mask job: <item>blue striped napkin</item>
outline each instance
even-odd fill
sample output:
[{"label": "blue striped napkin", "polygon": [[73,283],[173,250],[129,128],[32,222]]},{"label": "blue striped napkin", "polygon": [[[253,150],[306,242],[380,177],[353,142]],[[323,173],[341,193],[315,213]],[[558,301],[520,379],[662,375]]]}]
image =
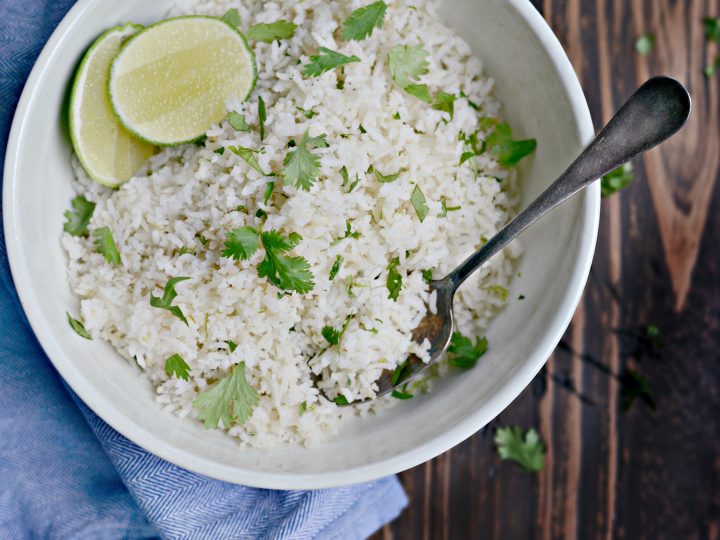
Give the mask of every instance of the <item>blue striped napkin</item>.
[{"label": "blue striped napkin", "polygon": [[[216,481],[179,468],[148,453],[117,433],[89,410],[63,383],[41,350],[24,317],[10,275],[4,243],[0,236],[0,465],[0,538],[88,539],[139,538],[299,538],[365,538],[400,513],[408,501],[395,477],[331,490],[304,491],[278,491],[250,488]],[[4,0],[0,5],[0,148],[2,159],[14,110],[23,84],[43,44],[74,1],[70,0]]]}]

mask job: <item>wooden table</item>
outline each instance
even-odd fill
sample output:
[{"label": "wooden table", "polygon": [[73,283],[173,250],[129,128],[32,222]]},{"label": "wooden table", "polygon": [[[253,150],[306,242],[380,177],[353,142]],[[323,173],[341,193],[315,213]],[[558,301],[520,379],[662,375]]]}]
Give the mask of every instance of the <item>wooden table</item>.
[{"label": "wooden table", "polygon": [[[719,0],[533,0],[562,42],[580,78],[597,126],[604,123],[641,82],[655,74],[669,74],[687,83],[694,99],[693,117],[683,133],[635,163],[636,183],[619,194],[603,200],[599,240],[592,271],[581,305],[560,347],[535,381],[491,426],[446,454],[400,475],[411,501],[402,516],[375,536],[384,539],[668,538],[720,538],[720,187],[716,185],[720,155],[718,120],[720,73],[708,81],[702,72],[720,50],[704,40],[702,17],[720,15]],[[512,463],[500,461],[493,448],[492,428],[510,424],[538,428],[548,447],[544,472],[526,474]],[[609,372],[620,375],[629,367],[645,376],[657,403],[656,411],[639,402],[624,414],[620,408],[621,384]],[[645,57],[634,51],[635,38],[648,32],[657,36],[654,50]],[[663,335],[663,346],[653,346],[644,333],[648,324],[658,325]],[[593,403],[584,403],[575,393],[583,395]]]}]

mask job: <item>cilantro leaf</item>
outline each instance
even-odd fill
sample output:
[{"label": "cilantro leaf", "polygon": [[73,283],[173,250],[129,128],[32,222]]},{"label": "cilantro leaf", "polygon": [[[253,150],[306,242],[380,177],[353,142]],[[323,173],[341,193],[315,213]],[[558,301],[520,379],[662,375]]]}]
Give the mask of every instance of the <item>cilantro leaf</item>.
[{"label": "cilantro leaf", "polygon": [[254,155],[259,151],[247,148],[240,146],[231,146],[227,148],[235,154],[242,158],[249,165],[255,170],[264,176],[270,176],[272,173],[267,173],[263,171],[257,160]]},{"label": "cilantro leaf", "polygon": [[292,185],[300,189],[309,191],[315,181],[320,170],[319,161],[319,157],[309,151],[315,148],[325,148],[328,146],[324,134],[317,137],[310,137],[307,129],[299,142],[294,149],[287,154],[284,160],[284,167],[280,174],[285,185]]},{"label": "cilantro leaf", "polygon": [[318,114],[317,112],[312,109],[307,110],[300,107],[296,107],[296,109],[304,115],[306,119],[311,119]]},{"label": "cilantro leaf", "polygon": [[451,94],[441,91],[436,94],[432,107],[433,109],[442,111],[447,112],[452,120],[454,115],[454,105],[456,98],[455,94]]},{"label": "cilantro leaf", "polygon": [[116,265],[120,264],[121,260],[117,247],[113,238],[111,229],[108,227],[103,227],[93,231],[94,243],[96,247],[96,251],[104,256],[105,260],[111,264]]},{"label": "cilantro leaf", "polygon": [[423,193],[417,184],[411,196],[411,202],[414,207],[421,224],[427,216],[429,209],[427,205],[425,197]]},{"label": "cilantro leaf", "polygon": [[413,394],[407,391],[407,385],[403,385],[402,389],[394,389],[391,394],[393,398],[401,400],[406,400],[411,399],[415,396]]},{"label": "cilantro leaf", "polygon": [[177,277],[173,278],[170,278],[165,286],[162,297],[155,297],[151,292],[150,299],[150,306],[158,308],[168,311],[177,317],[185,324],[189,326],[189,324],[180,307],[172,305],[172,301],[177,297],[177,293],[175,290],[175,285],[183,281],[192,279],[188,277]]},{"label": "cilantro leaf", "polygon": [[239,27],[242,23],[242,18],[237,9],[233,8],[227,11],[220,19],[224,21],[234,27]]},{"label": "cilantro leaf", "polygon": [[340,341],[341,334],[339,330],[329,326],[324,326],[321,331],[322,335],[325,339],[330,345],[338,345]]},{"label": "cilantro leaf", "polygon": [[264,204],[267,206],[268,202],[269,201],[271,197],[275,187],[275,181],[271,181],[267,183],[263,199]]},{"label": "cilantro leaf", "polygon": [[655,42],[655,36],[650,33],[641,36],[636,40],[635,45],[635,49],[637,53],[643,56],[649,54],[652,50],[654,46]]},{"label": "cilantro leaf", "polygon": [[277,231],[272,230],[261,232],[261,239],[265,252],[265,258],[257,267],[259,277],[266,277],[270,283],[283,290],[293,290],[303,294],[308,292],[314,288],[313,276],[309,264],[305,258],[284,255],[299,243],[299,235],[290,235],[287,239]]},{"label": "cilantro leaf", "polygon": [[438,213],[436,217],[441,218],[443,218],[447,216],[448,212],[457,211],[461,210],[461,206],[448,207],[445,198],[441,198],[441,212]]},{"label": "cilantro leaf", "polygon": [[344,257],[341,255],[337,255],[329,274],[329,279],[330,281],[334,280],[334,279],[339,271],[344,260]]},{"label": "cilantro leaf", "polygon": [[422,44],[414,46],[404,45],[397,45],[390,51],[388,59],[390,72],[393,79],[400,87],[404,89],[408,86],[417,82],[420,76],[428,73],[428,68],[429,64],[426,59],[429,54],[424,48]]},{"label": "cilantro leaf", "polygon": [[397,268],[399,265],[399,258],[395,257],[390,263],[388,267],[388,274],[386,282],[386,287],[388,290],[388,298],[394,301],[397,301],[402,285],[402,275],[398,272]]},{"label": "cilantro leaf", "polygon": [[260,140],[263,141],[265,137],[265,122],[267,119],[266,106],[262,96],[258,96],[258,117],[260,136]]},{"label": "cilantro leaf", "polygon": [[340,169],[340,173],[343,179],[343,184],[342,182],[341,187],[345,187],[349,181],[349,175],[346,166],[344,166]]},{"label": "cilantro leaf", "polygon": [[433,279],[433,270],[431,269],[423,269],[421,272],[422,277],[425,282],[430,283]]},{"label": "cilantro leaf", "polygon": [[252,227],[246,226],[231,230],[226,236],[225,248],[221,254],[224,257],[232,258],[236,260],[247,260],[253,256],[259,247],[259,232]]},{"label": "cilantro leaf", "polygon": [[451,343],[447,350],[452,355],[449,359],[449,363],[457,368],[468,369],[474,367],[481,356],[487,351],[488,343],[486,338],[476,338],[475,346],[470,339],[464,336],[459,332],[454,332],[451,337]]},{"label": "cilantro leaf", "polygon": [[82,322],[73,318],[70,314],[66,312],[68,322],[71,327],[79,336],[92,341],[92,337],[90,334],[85,328]]},{"label": "cilantro leaf", "polygon": [[601,178],[601,193],[602,197],[607,197],[620,190],[629,186],[634,180],[633,166],[631,162],[627,162]]},{"label": "cilantro leaf", "polygon": [[230,126],[237,131],[246,132],[250,131],[250,128],[246,121],[245,116],[235,111],[230,111],[232,112],[228,113],[227,120]]},{"label": "cilantro leaf", "polygon": [[720,41],[720,18],[705,17],[703,20],[704,30],[705,36],[708,41]]},{"label": "cilantro leaf", "polygon": [[258,392],[247,382],[245,374],[245,363],[241,362],[231,367],[228,375],[221,379],[211,387],[197,396],[192,405],[198,410],[198,419],[204,422],[204,428],[217,428],[221,420],[225,428],[229,428],[233,423],[244,424],[252,414],[253,409],[259,402]]},{"label": "cilantro leaf", "polygon": [[93,214],[96,205],[86,199],[82,196],[78,196],[72,199],[71,204],[74,210],[69,210],[64,213],[64,216],[67,220],[63,226],[64,231],[74,236],[84,236],[87,232],[87,228]]},{"label": "cilantro leaf", "polygon": [[354,62],[359,62],[360,60],[356,55],[348,56],[324,47],[319,47],[320,54],[316,55],[310,56],[310,62],[304,66],[302,74],[306,77],[318,76],[339,66]]},{"label": "cilantro leaf", "polygon": [[544,464],[545,446],[535,429],[529,429],[525,435],[520,427],[505,427],[497,430],[494,442],[495,442],[498,453],[502,459],[507,459],[517,462],[525,471],[532,472],[542,471]]},{"label": "cilantro leaf", "polygon": [[346,41],[353,40],[362,40],[370,36],[375,28],[381,28],[387,8],[387,4],[381,0],[355,10],[351,14],[343,23],[341,34],[342,39]]},{"label": "cilantro leaf", "polygon": [[499,165],[506,168],[515,166],[518,162],[531,153],[536,149],[537,143],[535,139],[519,140],[513,140],[511,127],[505,122],[492,118],[482,118],[480,124],[484,130],[492,130],[486,138],[485,143],[487,149],[492,155],[496,157]]},{"label": "cilantro leaf", "polygon": [[333,400],[335,404],[340,405],[349,405],[349,401],[347,399],[344,395],[338,395]]},{"label": "cilantro leaf", "polygon": [[176,353],[166,359],[164,369],[167,375],[171,378],[174,374],[178,378],[188,381],[189,379],[190,366],[185,361],[182,356]]},{"label": "cilantro leaf", "polygon": [[391,385],[396,386],[411,375],[412,375],[412,368],[407,360],[397,366],[391,375]]},{"label": "cilantro leaf", "polygon": [[272,23],[259,23],[250,27],[246,35],[247,39],[262,42],[270,43],[276,40],[285,39],[289,39],[293,37],[297,28],[297,24],[284,20],[279,20]]},{"label": "cilantro leaf", "polygon": [[381,173],[376,169],[373,170],[375,176],[378,182],[383,183],[389,183],[393,182],[399,178],[399,177],[405,169],[401,168],[398,172],[393,174],[385,175]]},{"label": "cilantro leaf", "polygon": [[428,87],[426,84],[412,84],[405,87],[404,90],[408,93],[427,103],[432,103],[433,99]]},{"label": "cilantro leaf", "polygon": [[621,410],[625,412],[629,411],[632,407],[636,399],[641,399],[652,410],[656,410],[656,404],[649,384],[643,376],[633,369],[626,369],[620,378],[621,387],[620,392]]},{"label": "cilantro leaf", "polygon": [[346,220],[346,228],[343,236],[337,238],[331,242],[330,246],[333,246],[348,238],[358,239],[362,234],[358,231],[353,231],[351,222],[348,220]]},{"label": "cilantro leaf", "polygon": [[234,352],[237,349],[238,345],[237,343],[231,340],[226,340],[225,342],[228,346],[230,353]]}]

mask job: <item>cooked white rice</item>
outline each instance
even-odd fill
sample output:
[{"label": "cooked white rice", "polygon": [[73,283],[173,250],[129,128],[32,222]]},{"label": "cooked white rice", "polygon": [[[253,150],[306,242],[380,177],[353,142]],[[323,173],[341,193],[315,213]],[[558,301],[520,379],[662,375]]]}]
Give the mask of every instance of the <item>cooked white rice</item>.
[{"label": "cooked white rice", "polygon": [[[486,154],[477,160],[477,177],[470,163],[458,165],[463,146],[457,135],[477,131],[480,116],[498,116],[499,104],[491,98],[492,81],[482,75],[482,65],[467,44],[441,23],[433,4],[422,0],[390,2],[383,28],[364,41],[343,42],[335,38],[340,22],[368,0],[338,2],[237,0],[200,2],[182,7],[187,12],[220,15],[233,6],[241,12],[244,31],[253,23],[288,19],[299,25],[292,39],[254,45],[260,77],[252,99],[243,104],[231,99],[227,109],[243,113],[256,125],[258,94],[267,102],[267,137],[261,143],[257,129],[241,134],[224,123],[209,130],[205,144],[166,149],[152,158],[146,171],[113,192],[90,181],[78,165],[76,189],[97,204],[89,229],[110,226],[123,263],[112,267],[95,250],[92,239],[63,235],[70,285],[81,300],[81,316],[92,337],[110,342],[119,353],[142,369],[157,390],[157,399],[167,411],[194,418],[193,399],[240,361],[245,361],[247,380],[260,393],[260,401],[246,424],[229,426],[228,433],[250,445],[264,447],[283,442],[314,445],[336,433],[345,418],[398,401],[381,399],[373,406],[341,408],[321,397],[313,385],[308,361],[327,345],[320,331],[325,326],[341,327],[348,316],[354,315],[340,346],[331,348],[311,363],[329,394],[341,394],[350,400],[374,395],[374,382],[383,370],[395,368],[411,352],[427,355],[411,338],[411,331],[425,314],[429,294],[420,270],[432,268],[435,277],[443,276],[507,222],[514,204],[512,178]],[[283,295],[255,270],[261,254],[241,263],[221,256],[226,233],[235,227],[259,225],[258,207],[269,214],[263,228],[299,233],[303,239],[293,252],[309,260],[316,283],[310,294]],[[267,180],[230,151],[218,156],[214,149],[235,145],[265,150],[256,156],[264,170],[280,170],[290,142],[309,130],[311,135],[327,134],[328,148],[314,151],[321,155],[321,174],[310,192],[279,186],[268,206],[262,204]],[[504,305],[500,288],[509,286],[518,245],[495,257],[460,290],[455,303],[458,328],[468,336],[482,335],[490,319]],[[434,92],[463,93],[469,98],[456,100],[453,120],[397,87],[390,78],[386,58],[393,45],[422,43],[429,53],[430,72],[421,79]],[[338,69],[314,78],[303,78],[301,68],[321,45],[362,59],[344,67],[344,90],[337,89]],[[149,306],[149,294],[159,295],[171,276],[192,277],[177,286],[177,303],[189,319],[189,327],[167,312]],[[404,285],[397,301],[389,300],[386,285],[388,263],[398,256]],[[178,352],[192,368],[189,382],[166,376],[163,360]],[[430,210],[422,224],[409,199],[416,184],[422,188]],[[381,184],[367,170],[372,166],[384,174],[405,170],[396,182]],[[350,194],[342,184],[340,168],[361,180]],[[337,254],[345,258],[337,277],[330,282],[329,273]],[[347,221],[361,236],[330,244],[345,233]],[[461,209],[440,218],[442,200]],[[225,340],[237,341],[238,348],[230,354]],[[318,113],[309,120],[298,108]]]}]

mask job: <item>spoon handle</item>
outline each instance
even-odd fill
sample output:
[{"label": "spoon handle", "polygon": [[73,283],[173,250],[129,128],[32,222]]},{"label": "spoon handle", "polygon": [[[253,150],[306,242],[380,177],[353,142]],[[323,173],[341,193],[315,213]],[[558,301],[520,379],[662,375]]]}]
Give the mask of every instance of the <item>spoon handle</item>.
[{"label": "spoon handle", "polygon": [[555,207],[580,190],[639,154],[659,144],[677,132],[685,123],[690,113],[691,101],[688,92],[682,84],[668,76],[651,78],[637,90],[583,152],[554,183],[492,238],[478,251],[472,255],[441,281],[452,293],[476,270],[529,226]]}]

